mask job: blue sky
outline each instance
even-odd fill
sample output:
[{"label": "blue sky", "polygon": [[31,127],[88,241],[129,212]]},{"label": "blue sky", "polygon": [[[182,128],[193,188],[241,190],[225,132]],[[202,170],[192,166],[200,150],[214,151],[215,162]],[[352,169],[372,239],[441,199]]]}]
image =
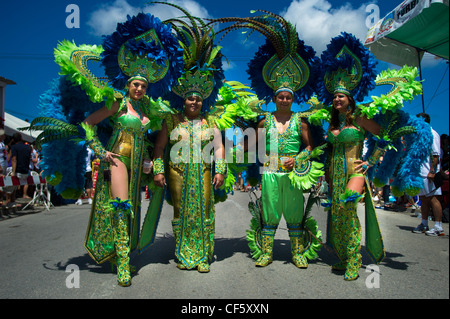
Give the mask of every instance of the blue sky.
[{"label": "blue sky", "polygon": [[[19,5],[12,1],[0,1],[0,30],[2,30],[0,45],[0,75],[17,83],[6,88],[5,111],[20,118],[31,120],[39,115],[39,96],[48,89],[49,82],[58,75],[59,68],[53,61],[53,50],[61,39],[73,40],[78,44],[102,44],[102,34],[109,34],[113,32],[116,24],[125,20],[127,14],[135,14],[142,11],[151,13],[163,20],[173,16],[181,16],[180,12],[163,5],[147,5],[145,0],[106,0],[102,1],[72,0],[51,0],[34,1],[24,0]],[[319,56],[331,38],[343,31],[353,33],[363,40],[368,28],[366,21],[369,14],[366,10],[368,4],[376,4],[380,11],[380,19],[395,7],[397,3],[385,0],[372,1],[288,0],[267,1],[241,0],[212,1],[208,0],[172,0],[187,9],[194,15],[209,18],[229,16],[249,16],[252,9],[265,9],[282,15],[296,25],[302,39],[314,48]],[[436,60],[432,55],[426,55],[422,61],[423,69],[425,111],[431,115],[431,124],[439,134],[449,133],[449,79],[448,64],[442,60]],[[230,63],[226,68],[226,80],[237,80],[248,84],[248,77],[245,71],[248,62],[263,41],[263,37],[252,36],[247,42],[243,42],[244,37],[238,32],[234,32],[222,42],[223,52]],[[70,13],[65,11],[69,4],[76,4],[80,10],[80,28],[67,28],[66,20]],[[407,103],[404,110],[412,114],[416,114],[422,112],[422,101],[420,97],[411,103]],[[393,66],[380,61],[378,67],[379,71]]]}]

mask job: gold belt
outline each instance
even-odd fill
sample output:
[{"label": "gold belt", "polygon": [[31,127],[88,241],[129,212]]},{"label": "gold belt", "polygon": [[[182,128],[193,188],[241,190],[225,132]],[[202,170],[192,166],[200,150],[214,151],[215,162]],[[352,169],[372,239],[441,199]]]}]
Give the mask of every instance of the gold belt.
[{"label": "gold belt", "polygon": [[132,149],[132,135],[121,132],[115,146],[113,150],[113,153],[120,155],[120,156],[131,157]]}]

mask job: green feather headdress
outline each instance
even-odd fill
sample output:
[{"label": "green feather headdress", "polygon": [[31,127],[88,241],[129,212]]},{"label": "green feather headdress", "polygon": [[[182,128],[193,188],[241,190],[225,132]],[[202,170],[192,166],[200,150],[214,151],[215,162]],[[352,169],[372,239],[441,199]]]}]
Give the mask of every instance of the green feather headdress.
[{"label": "green feather headdress", "polygon": [[259,12],[264,13],[258,16],[241,18],[237,17],[220,18],[209,20],[211,24],[232,22],[233,24],[217,32],[218,33],[224,33],[222,38],[232,31],[240,29],[251,29],[249,36],[255,31],[259,32],[267,38],[266,44],[260,47],[254,58],[250,61],[248,71],[252,82],[252,86],[259,98],[268,101],[280,91],[288,91],[292,93],[298,102],[307,101],[314,92],[313,86],[317,73],[314,66],[318,61],[312,48],[305,45],[303,41],[299,40],[295,26],[280,16],[271,12],[263,10],[253,10],[252,13]]},{"label": "green feather headdress", "polygon": [[176,32],[179,43],[183,50],[184,70],[183,74],[178,80],[178,84],[172,87],[172,93],[167,98],[173,108],[180,108],[183,104],[183,100],[192,95],[197,95],[202,99],[203,103],[202,111],[208,111],[213,105],[217,96],[219,89],[223,85],[222,81],[224,78],[221,59],[222,55],[220,51],[221,47],[214,44],[215,38],[215,34],[212,26],[207,26],[202,19],[191,15],[188,11],[181,7],[174,4],[163,2],[151,2],[149,3],[165,4],[176,8],[183,12],[186,16],[182,17],[169,19],[164,21],[165,24],[171,24],[172,29]]}]

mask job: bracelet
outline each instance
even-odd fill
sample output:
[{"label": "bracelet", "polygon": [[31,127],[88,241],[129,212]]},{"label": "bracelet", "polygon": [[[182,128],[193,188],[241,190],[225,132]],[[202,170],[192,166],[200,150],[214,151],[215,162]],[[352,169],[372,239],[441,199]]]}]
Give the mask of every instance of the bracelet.
[{"label": "bracelet", "polygon": [[369,166],[373,166],[378,163],[378,162],[383,155],[385,151],[385,148],[381,148],[377,146],[370,157],[367,161],[367,163]]},{"label": "bracelet", "polygon": [[165,174],[164,166],[164,162],[162,158],[156,158],[155,160],[154,158],[153,169],[154,175],[163,174]]},{"label": "bracelet", "polygon": [[101,143],[96,136],[91,139],[92,140],[87,141],[87,143],[89,146],[93,151],[100,159],[104,159],[106,155],[106,151]]},{"label": "bracelet", "polygon": [[215,162],[216,163],[215,168],[216,174],[220,174],[225,176],[227,171],[227,164],[225,160],[226,159],[218,158],[217,158]]},{"label": "bracelet", "polygon": [[99,140],[97,136],[97,127],[84,123],[79,124],[81,125],[82,129],[84,129],[86,135],[85,139],[87,143],[89,146],[93,151],[100,159],[104,159],[106,155],[106,151],[102,144]]}]

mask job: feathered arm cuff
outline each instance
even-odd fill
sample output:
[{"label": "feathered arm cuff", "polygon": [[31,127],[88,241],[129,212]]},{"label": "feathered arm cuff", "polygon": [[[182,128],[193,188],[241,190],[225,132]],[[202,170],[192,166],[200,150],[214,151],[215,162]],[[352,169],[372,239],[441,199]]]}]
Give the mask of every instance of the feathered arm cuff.
[{"label": "feathered arm cuff", "polygon": [[325,144],[316,148],[311,152],[306,149],[302,151],[296,156],[295,160],[295,164],[293,170],[289,174],[289,178],[295,187],[302,190],[309,189],[315,184],[317,183],[318,178],[324,174],[323,168],[323,164],[315,161],[310,160],[313,158],[318,158],[323,152],[323,148],[327,146]]},{"label": "feathered arm cuff", "polygon": [[163,174],[165,174],[164,163],[163,159],[161,158],[156,158],[155,160],[154,158],[153,169],[154,175]]},{"label": "feathered arm cuff", "polygon": [[81,123],[81,127],[85,130],[86,134],[86,141],[89,146],[100,159],[104,159],[106,155],[106,151],[103,145],[100,141],[97,136],[97,128],[96,126],[92,126],[84,123]]},{"label": "feathered arm cuff", "polygon": [[227,172],[227,164],[225,160],[226,159],[218,158],[217,158],[215,162],[215,170],[216,174],[220,174],[224,176],[226,176]]}]

